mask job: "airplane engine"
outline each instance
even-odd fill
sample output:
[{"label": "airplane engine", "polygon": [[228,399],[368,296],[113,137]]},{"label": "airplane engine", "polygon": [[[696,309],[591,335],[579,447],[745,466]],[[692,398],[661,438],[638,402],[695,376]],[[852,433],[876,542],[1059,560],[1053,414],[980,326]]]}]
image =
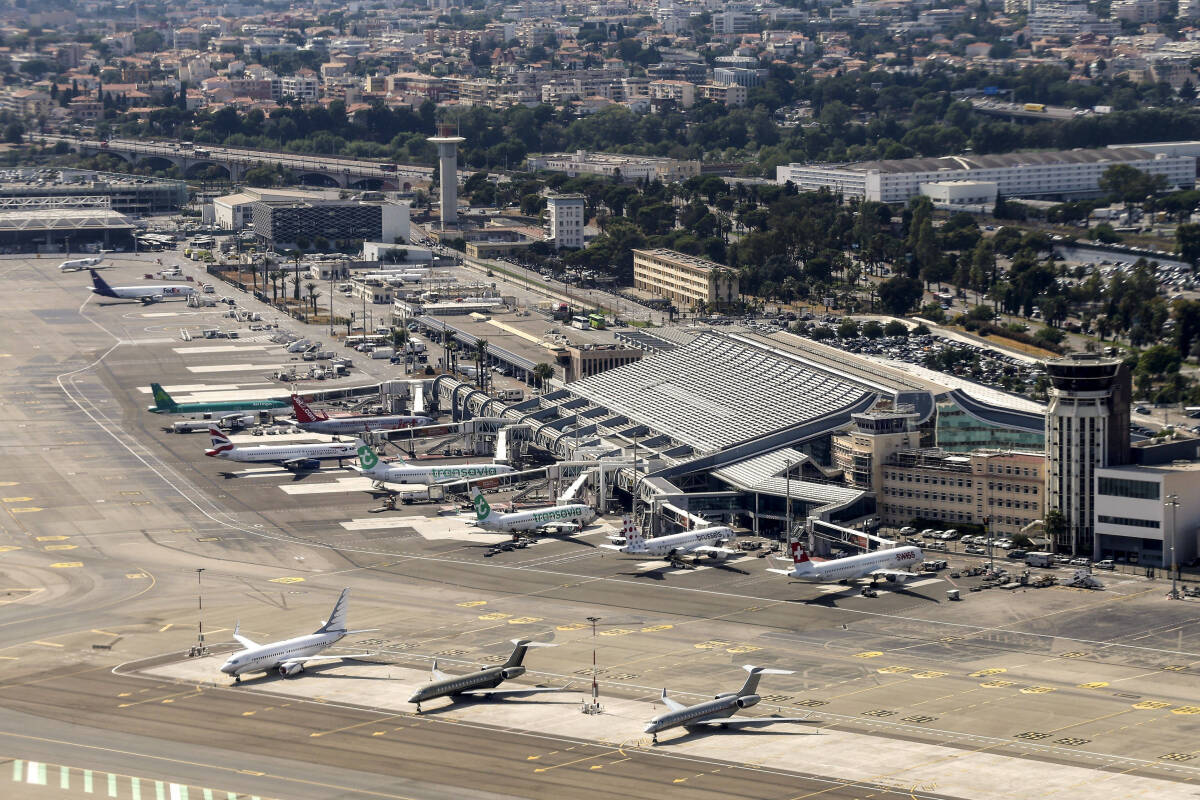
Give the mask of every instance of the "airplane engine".
[{"label": "airplane engine", "polygon": [[736,704],[739,709],[745,709],[753,706],[759,703],[761,699],[760,695],[754,694],[740,697],[735,700]]},{"label": "airplane engine", "polygon": [[515,666],[513,667],[508,667],[503,670],[503,676],[506,680],[518,677],[524,674],[527,669],[523,666]]},{"label": "airplane engine", "polygon": [[887,574],[885,577],[887,583],[901,584],[905,583],[908,579],[906,576],[890,574]]},{"label": "airplane engine", "polygon": [[281,677],[289,677],[295,675],[303,670],[303,665],[299,663],[293,663],[291,664],[282,664],[276,669]]}]

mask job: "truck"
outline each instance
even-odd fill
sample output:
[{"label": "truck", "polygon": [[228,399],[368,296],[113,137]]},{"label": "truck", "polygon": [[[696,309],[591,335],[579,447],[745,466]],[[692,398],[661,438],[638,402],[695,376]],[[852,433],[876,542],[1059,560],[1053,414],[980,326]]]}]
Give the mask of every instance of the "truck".
[{"label": "truck", "polygon": [[369,355],[373,359],[390,359],[395,355],[395,351],[393,348],[381,347],[377,347],[371,351]]},{"label": "truck", "polygon": [[1045,105],[1040,103],[1025,103],[1023,107],[1025,111],[1044,113],[1046,109]]},{"label": "truck", "polygon": [[1038,552],[1027,552],[1025,558],[1025,562],[1028,566],[1039,567],[1051,567],[1054,565],[1053,554],[1046,552],[1036,551]]}]

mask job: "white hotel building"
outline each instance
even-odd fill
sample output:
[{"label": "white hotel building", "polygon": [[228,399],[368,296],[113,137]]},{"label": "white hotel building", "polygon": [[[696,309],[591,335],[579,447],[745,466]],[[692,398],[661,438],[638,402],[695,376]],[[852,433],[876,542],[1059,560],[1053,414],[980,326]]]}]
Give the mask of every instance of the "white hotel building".
[{"label": "white hotel building", "polygon": [[1169,187],[1194,187],[1196,183],[1196,155],[1179,151],[1157,153],[1153,144],[1098,149],[1059,151],[1034,151],[997,155],[973,155],[887,160],[842,164],[790,164],[777,167],[777,182],[781,184],[791,181],[800,191],[814,191],[825,188],[845,196],[889,203],[902,203],[923,193],[922,185],[969,181],[977,184],[994,183],[998,194],[1005,197],[1093,195],[1099,192],[1098,183],[1102,174],[1113,164],[1126,164],[1148,173],[1165,175]]}]

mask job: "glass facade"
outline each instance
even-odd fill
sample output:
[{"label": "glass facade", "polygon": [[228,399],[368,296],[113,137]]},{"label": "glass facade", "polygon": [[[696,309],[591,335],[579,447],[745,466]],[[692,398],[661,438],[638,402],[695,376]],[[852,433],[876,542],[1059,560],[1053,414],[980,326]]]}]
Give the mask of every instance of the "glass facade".
[{"label": "glass facade", "polygon": [[1157,520],[1151,520],[1136,518],[1116,517],[1102,514],[1097,517],[1099,522],[1107,524],[1119,525],[1133,527],[1151,528],[1156,529],[1160,528],[1160,522]]},{"label": "glass facade", "polygon": [[1101,495],[1122,497],[1136,499],[1147,499],[1156,500],[1160,499],[1160,486],[1158,482],[1104,477],[1098,478],[1097,493]]},{"label": "glass facade", "polygon": [[936,408],[936,445],[948,451],[969,452],[978,449],[1010,449],[1040,452],[1045,449],[1045,437],[1043,432],[1025,431],[987,423],[968,414],[951,400],[938,401]]}]

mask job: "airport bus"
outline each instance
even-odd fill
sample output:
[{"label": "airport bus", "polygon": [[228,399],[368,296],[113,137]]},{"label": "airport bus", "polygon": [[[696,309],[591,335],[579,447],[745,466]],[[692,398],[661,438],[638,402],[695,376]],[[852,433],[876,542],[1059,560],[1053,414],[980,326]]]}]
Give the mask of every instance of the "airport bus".
[{"label": "airport bus", "polygon": [[604,330],[606,326],[606,320],[604,316],[605,315],[592,313],[588,315],[589,326],[593,329]]},{"label": "airport bus", "polygon": [[591,324],[588,317],[580,315],[571,317],[570,326],[581,330],[590,328]]}]

